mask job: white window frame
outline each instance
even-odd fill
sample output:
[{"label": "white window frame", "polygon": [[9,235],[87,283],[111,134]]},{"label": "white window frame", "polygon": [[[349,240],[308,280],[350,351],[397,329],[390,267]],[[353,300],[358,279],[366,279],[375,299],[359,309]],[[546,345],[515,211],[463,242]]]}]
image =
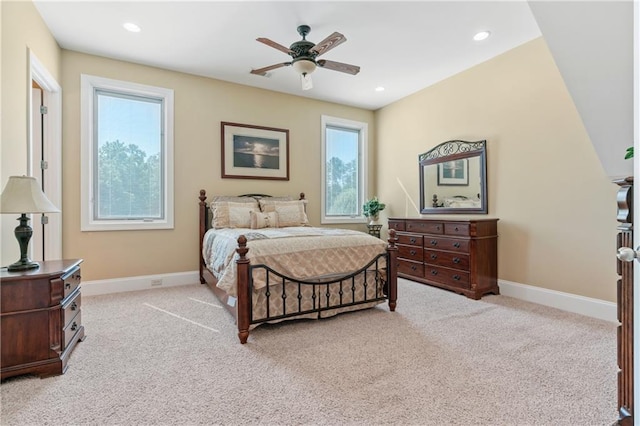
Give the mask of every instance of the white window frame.
[{"label": "white window frame", "polygon": [[[173,139],[174,111],[174,90],[82,74],[81,79],[81,231],[153,230],[174,228],[174,143]],[[163,149],[164,155],[163,162],[164,218],[159,220],[155,219],[142,219],[100,220],[94,218],[94,180],[95,176],[94,161],[96,145],[93,140],[94,136],[94,94],[96,90],[107,90],[134,95],[160,98],[164,99],[163,136]]]},{"label": "white window frame", "polygon": [[[321,169],[322,173],[321,178],[321,224],[341,224],[368,223],[367,219],[362,213],[361,206],[364,204],[368,191],[368,123],[323,115],[321,117],[321,129],[322,135],[321,142]],[[326,216],[326,133],[327,127],[335,127],[358,131],[359,136],[358,147],[359,154],[358,181],[359,190],[358,195],[358,204],[360,207],[356,216]]]}]

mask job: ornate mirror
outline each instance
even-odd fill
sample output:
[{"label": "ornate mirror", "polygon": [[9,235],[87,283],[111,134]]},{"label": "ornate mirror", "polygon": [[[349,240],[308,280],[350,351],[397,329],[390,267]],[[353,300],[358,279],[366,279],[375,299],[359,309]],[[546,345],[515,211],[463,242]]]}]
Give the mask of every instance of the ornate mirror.
[{"label": "ornate mirror", "polygon": [[452,140],[443,143],[424,153],[419,156],[420,198],[420,209],[422,214],[467,213],[479,213],[486,214],[488,210],[486,177],[487,173],[486,148],[486,140],[471,142]]}]

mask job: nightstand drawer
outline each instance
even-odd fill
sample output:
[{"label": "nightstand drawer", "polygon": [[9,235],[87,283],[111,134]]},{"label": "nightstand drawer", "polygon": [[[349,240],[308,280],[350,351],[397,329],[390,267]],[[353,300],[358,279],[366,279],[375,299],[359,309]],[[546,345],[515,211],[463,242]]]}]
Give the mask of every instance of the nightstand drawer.
[{"label": "nightstand drawer", "polygon": [[79,267],[75,268],[67,274],[61,277],[63,281],[64,294],[63,298],[65,298],[69,295],[80,285],[81,281],[81,272]]},{"label": "nightstand drawer", "polygon": [[388,224],[389,228],[389,229],[393,229],[397,231],[405,231],[405,222],[403,221],[399,221],[389,220]]},{"label": "nightstand drawer", "polygon": [[62,306],[62,310],[63,314],[62,321],[63,327],[66,327],[79,311],[81,307],[81,295],[80,291],[77,291],[69,297]]},{"label": "nightstand drawer", "polygon": [[81,327],[81,313],[78,309],[77,313],[63,329],[64,339],[64,343],[63,350],[67,348],[73,340],[76,335]]},{"label": "nightstand drawer", "polygon": [[424,257],[424,263],[441,266],[468,271],[469,269],[469,255],[435,250],[425,250]]},{"label": "nightstand drawer", "polygon": [[433,249],[454,251],[464,253],[469,253],[469,240],[459,239],[453,239],[425,236],[424,245],[425,249]]},{"label": "nightstand drawer", "polygon": [[401,274],[405,274],[414,276],[418,277],[422,277],[424,270],[424,266],[421,262],[417,262],[408,260],[399,259],[398,262],[397,272]]}]

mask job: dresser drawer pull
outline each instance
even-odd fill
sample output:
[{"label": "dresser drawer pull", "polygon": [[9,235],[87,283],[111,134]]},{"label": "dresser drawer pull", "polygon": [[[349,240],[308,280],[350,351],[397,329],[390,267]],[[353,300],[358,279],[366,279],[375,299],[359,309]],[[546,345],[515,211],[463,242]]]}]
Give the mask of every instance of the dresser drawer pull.
[{"label": "dresser drawer pull", "polygon": [[438,231],[440,231],[441,228],[440,225],[436,225],[435,229]]},{"label": "dresser drawer pull", "polygon": [[70,307],[71,311],[75,311],[77,309],[77,305],[76,302],[73,302]]},{"label": "dresser drawer pull", "polygon": [[431,254],[430,256],[432,260],[438,259],[436,258],[439,257],[435,254]]},{"label": "dresser drawer pull", "polygon": [[457,227],[454,228],[455,231],[459,231],[459,228]]},{"label": "dresser drawer pull", "polygon": [[417,269],[418,268],[414,265],[411,266],[412,271],[416,271]]},{"label": "dresser drawer pull", "polygon": [[436,275],[438,274],[438,271],[436,270],[431,270],[431,274],[435,276]]},{"label": "dresser drawer pull", "polygon": [[67,282],[65,284],[65,289],[70,289],[71,287],[71,283]]},{"label": "dresser drawer pull", "polygon": [[432,246],[436,246],[438,243],[438,241],[436,240],[431,240],[430,243]]},{"label": "dresser drawer pull", "polygon": [[457,264],[460,263],[460,258],[455,257],[455,258],[452,259],[453,263]]},{"label": "dresser drawer pull", "polygon": [[416,250],[410,250],[410,254],[412,255],[416,255],[417,251],[416,253]]},{"label": "dresser drawer pull", "polygon": [[416,243],[417,239],[416,241],[416,238],[412,238],[414,237],[410,238],[410,242],[412,243]]},{"label": "dresser drawer pull", "polygon": [[458,242],[457,242],[452,245],[456,248],[459,248],[460,247],[460,243]]},{"label": "dresser drawer pull", "polygon": [[71,330],[74,331],[78,328],[78,326],[76,322],[74,321],[71,327]]},{"label": "dresser drawer pull", "polygon": [[460,276],[456,274],[456,276],[455,274],[452,278],[457,281],[458,281],[462,278]]}]

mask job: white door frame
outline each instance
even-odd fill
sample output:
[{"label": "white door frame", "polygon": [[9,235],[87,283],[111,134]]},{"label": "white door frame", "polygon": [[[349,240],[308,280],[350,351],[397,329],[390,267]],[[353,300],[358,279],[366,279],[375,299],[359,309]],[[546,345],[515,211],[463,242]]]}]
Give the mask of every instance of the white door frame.
[{"label": "white door frame", "polygon": [[[40,178],[39,170],[34,170],[33,146],[34,140],[32,111],[34,107],[31,92],[32,80],[37,82],[43,90],[43,97],[44,103],[48,108],[48,113],[43,121],[43,134],[45,141],[43,156],[48,163],[48,168],[45,172],[44,191],[48,199],[62,211],[62,88],[51,74],[38,59],[30,49],[29,58],[28,101],[29,109],[27,129],[28,141],[28,163],[27,167],[28,175]],[[46,260],[62,259],[62,212],[49,214],[49,222],[45,229],[45,252]],[[32,225],[39,226],[39,218],[35,218],[37,223]]]},{"label": "white door frame", "polygon": [[[634,157],[633,164],[634,176],[633,197],[635,206],[633,210],[634,238],[633,244],[635,249],[640,246],[640,231],[637,229],[640,225],[640,207],[640,182],[634,178],[640,176],[640,131],[640,55],[639,51],[640,47],[640,1],[634,0],[634,38],[633,42],[634,66],[633,105],[634,135]],[[633,305],[634,316],[633,317],[633,371],[634,379],[633,402],[634,412],[632,413],[635,424],[640,424],[640,262],[634,262]]]}]

